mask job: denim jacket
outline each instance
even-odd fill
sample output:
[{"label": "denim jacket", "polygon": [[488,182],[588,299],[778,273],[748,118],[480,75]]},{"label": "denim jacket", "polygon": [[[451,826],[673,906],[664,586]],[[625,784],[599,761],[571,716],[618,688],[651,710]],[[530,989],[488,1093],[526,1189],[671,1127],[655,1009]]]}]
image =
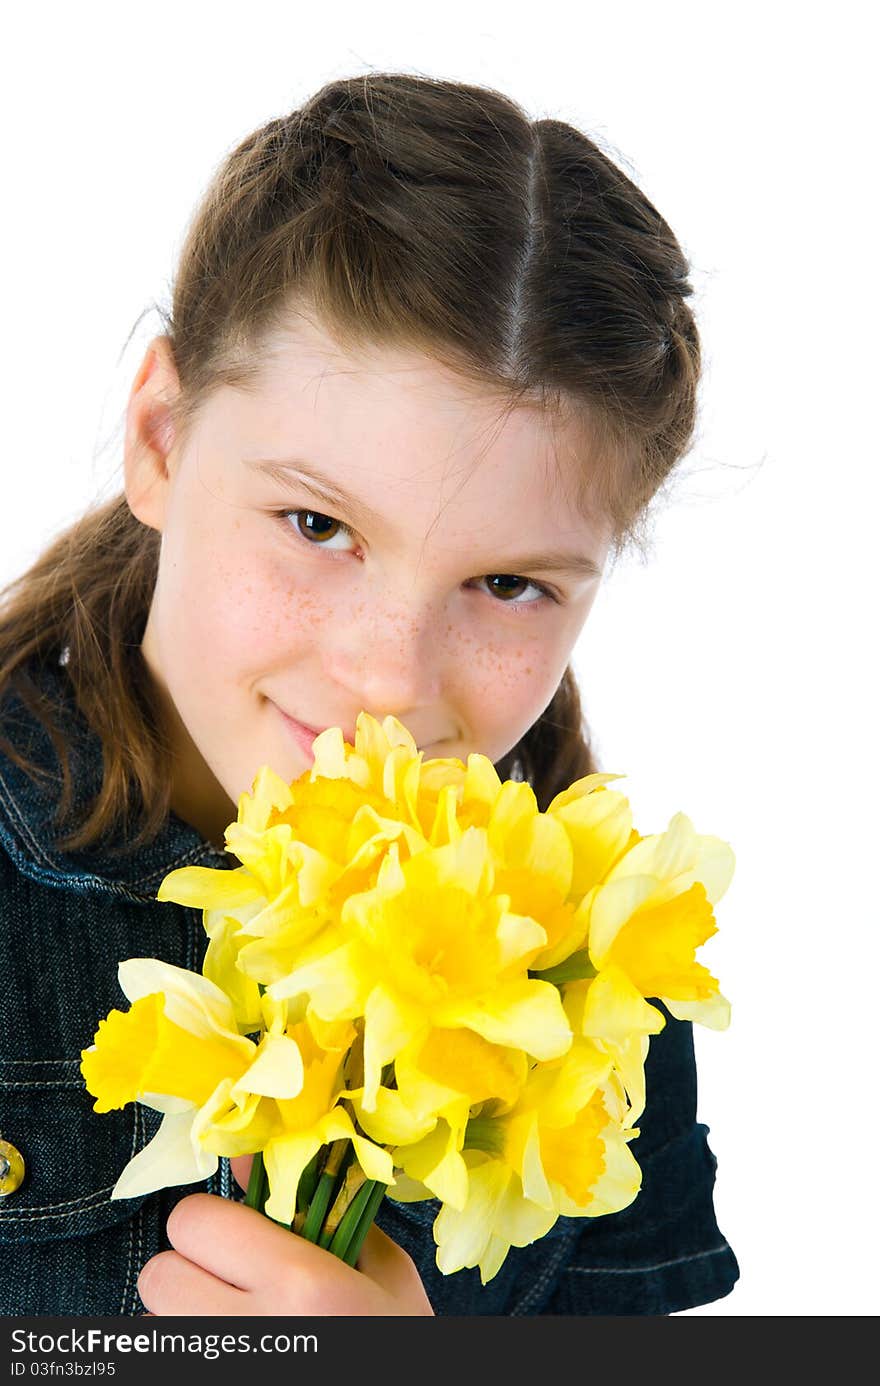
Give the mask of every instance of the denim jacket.
[{"label": "denim jacket", "polygon": [[[160,1115],[135,1102],[120,1111],[97,1115],[79,1072],[80,1054],[109,1010],[129,1005],[118,984],[117,965],[124,958],[150,956],[198,972],[206,944],[199,910],[155,900],[167,872],[186,865],[232,867],[239,864],[172,813],[157,838],[135,854],[114,855],[115,840],[71,855],[55,848],[52,828],[53,792],[33,782],[11,759],[0,754],[0,903],[4,941],[0,1043],[0,1137],[22,1152],[26,1176],[18,1189],[0,1199],[0,1315],[134,1316],[144,1311],[135,1286],[143,1263],[169,1245],[164,1228],[177,1200],[199,1189],[230,1198],[243,1198],[223,1159],[216,1175],[202,1183],[160,1190],[147,1196],[111,1201],[111,1190],[124,1165],[157,1131]],[[696,1076],[691,1025],[668,1017],[665,1029],[652,1039],[646,1067],[648,1102],[633,1149],[644,1179],[636,1201],[621,1212],[593,1219],[560,1219],[546,1236],[526,1248],[512,1248],[499,1272],[485,1287],[470,1268],[445,1277],[436,1268],[432,1227],[438,1204],[383,1202],[376,1222],[413,1257],[437,1315],[664,1315],[729,1294],[739,1274],[735,1257],[716,1223],[712,1199],[716,1161],[707,1143],[707,1127],[696,1121]],[[61,666],[40,671],[42,684],[63,700],[79,806],[99,787],[102,766],[101,746],[76,709],[67,675]],[[11,743],[60,775],[50,740],[18,699],[8,692],[0,703],[0,727]]]}]

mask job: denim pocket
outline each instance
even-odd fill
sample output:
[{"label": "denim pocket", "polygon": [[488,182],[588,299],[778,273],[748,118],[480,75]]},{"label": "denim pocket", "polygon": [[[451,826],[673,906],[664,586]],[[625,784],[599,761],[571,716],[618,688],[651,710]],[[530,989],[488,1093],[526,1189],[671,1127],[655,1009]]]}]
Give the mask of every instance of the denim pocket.
[{"label": "denim pocket", "polygon": [[0,1134],[20,1151],[26,1167],[21,1187],[0,1200],[0,1244],[24,1241],[50,1241],[88,1234],[130,1218],[142,1199],[111,1200],[111,1191],[124,1166],[146,1141],[145,1112],[135,1103],[118,1112],[97,1114],[79,1071],[79,1060],[0,1061]]}]

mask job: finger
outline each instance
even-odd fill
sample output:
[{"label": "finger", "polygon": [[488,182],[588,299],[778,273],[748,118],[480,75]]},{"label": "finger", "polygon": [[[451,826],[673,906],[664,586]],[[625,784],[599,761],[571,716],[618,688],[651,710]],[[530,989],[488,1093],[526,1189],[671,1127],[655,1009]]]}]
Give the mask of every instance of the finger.
[{"label": "finger", "polygon": [[396,1300],[407,1302],[424,1300],[424,1313],[433,1313],[414,1263],[409,1255],[374,1223],[370,1227],[364,1240],[357,1262],[357,1269],[374,1281]]},{"label": "finger", "polygon": [[253,1155],[245,1155],[236,1157],[230,1159],[230,1168],[234,1178],[241,1188],[246,1190],[248,1186],[253,1159]]},{"label": "finger", "polygon": [[314,1266],[314,1258],[326,1258],[328,1253],[308,1242],[263,1214],[242,1204],[208,1194],[199,1193],[187,1196],[174,1207],[167,1221],[167,1232],[171,1244],[180,1254],[220,1279],[242,1290],[252,1290],[269,1279],[273,1261],[277,1269],[299,1265],[305,1272]]},{"label": "finger", "polygon": [[137,1281],[138,1293],[150,1316],[217,1315],[243,1315],[249,1312],[249,1298],[246,1293],[220,1279],[175,1251],[163,1251],[152,1258],[143,1267]]}]

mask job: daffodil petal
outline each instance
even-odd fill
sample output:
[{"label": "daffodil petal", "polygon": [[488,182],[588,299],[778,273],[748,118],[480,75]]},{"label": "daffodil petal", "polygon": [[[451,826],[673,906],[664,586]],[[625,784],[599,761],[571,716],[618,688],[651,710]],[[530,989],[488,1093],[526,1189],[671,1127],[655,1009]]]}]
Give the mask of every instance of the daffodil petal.
[{"label": "daffodil petal", "polygon": [[645,1000],[620,967],[608,965],[586,984],[586,993],[580,1031],[584,1036],[620,1044],[634,1034],[658,1034],[665,1026],[665,1018],[660,1011]]},{"label": "daffodil petal", "polygon": [[376,986],[371,991],[364,1010],[364,1067],[363,1106],[368,1111],[375,1110],[383,1066],[392,1061],[401,1050],[427,1028],[427,1022],[415,1007],[404,1004],[382,986]]},{"label": "daffodil petal", "polygon": [[346,944],[331,950],[269,985],[266,992],[276,1000],[307,994],[317,1015],[324,1020],[350,1019],[361,1013],[363,989],[362,977],[353,959],[351,945]]},{"label": "daffodil petal", "polygon": [[578,779],[557,794],[548,806],[547,813],[556,813],[566,806],[592,794],[599,787],[626,776],[620,774],[603,772],[595,772]]},{"label": "daffodil petal", "polygon": [[264,765],[258,771],[252,782],[251,794],[243,793],[238,800],[238,821],[249,829],[259,832],[265,828],[274,812],[283,811],[290,807],[293,800],[291,787],[268,766]]},{"label": "daffodil petal", "polygon": [[[548,808],[548,816],[556,819],[567,834],[573,853],[570,889],[573,897],[581,897],[604,878],[628,847],[632,830],[632,814],[629,802],[622,793],[602,790],[566,800],[561,794]],[[606,779],[619,778],[607,775]]]},{"label": "daffodil petal", "polygon": [[491,995],[469,1002],[453,1003],[438,1009],[437,1022],[443,1027],[466,1026],[493,1043],[525,1050],[535,1058],[545,1060],[557,1058],[569,1048],[573,1036],[562,1006],[558,990],[552,984],[535,980],[504,983]]},{"label": "daffodil petal", "polygon": [[241,926],[238,921],[225,915],[221,922],[214,925],[209,940],[202,967],[203,975],[225,993],[232,1005],[237,1029],[247,1034],[259,1029],[261,1016],[260,993],[258,983],[242,971],[238,964],[242,942]]},{"label": "daffodil petal", "polygon": [[[520,1247],[528,1245],[546,1234],[558,1219],[558,1211],[555,1206],[545,1207],[525,1198],[516,1180],[511,1180],[505,1189],[496,1211],[492,1234],[499,1239],[505,1247],[514,1246]],[[495,1263],[484,1255],[481,1261],[481,1277],[485,1284],[489,1277],[488,1272]]]},{"label": "daffodil petal", "polygon": [[302,1172],[323,1143],[320,1135],[313,1129],[303,1133],[287,1133],[270,1141],[263,1151],[263,1159],[269,1185],[270,1193],[264,1204],[264,1211],[271,1218],[280,1223],[289,1225],[293,1220],[296,1209],[296,1192]]},{"label": "daffodil petal", "polygon": [[498,924],[495,934],[499,944],[499,963],[502,969],[533,955],[547,943],[546,930],[534,919],[528,916],[504,912]]},{"label": "daffodil petal", "polygon": [[183,1098],[168,1094],[145,1093],[138,1096],[137,1101],[142,1105],[164,1114],[175,1114],[193,1110],[193,1103]]},{"label": "daffodil petal", "polygon": [[484,1287],[498,1272],[506,1259],[510,1249],[511,1243],[501,1236],[493,1234],[488,1238],[483,1254],[478,1262],[481,1282]]},{"label": "daffodil petal", "polygon": [[308,844],[297,841],[291,843],[288,849],[288,859],[296,874],[295,878],[298,894],[299,902],[303,908],[308,908],[326,896],[342,873],[342,866]]},{"label": "daffodil petal", "polygon": [[218,909],[227,911],[262,899],[262,893],[257,882],[248,870],[243,867],[227,870],[191,866],[178,869],[167,874],[161,883],[156,898],[160,901],[169,901],[192,907],[210,910]]},{"label": "daffodil petal", "polygon": [[607,1046],[629,1102],[629,1110],[626,1116],[627,1125],[631,1125],[641,1117],[646,1103],[646,1085],[644,1067],[649,1049],[649,1039],[647,1035],[633,1034],[623,1042]]},{"label": "daffodil petal", "polygon": [[164,1012],[169,1020],[196,1035],[206,1037],[218,1032],[240,1040],[246,1053],[250,1043],[238,1034],[234,1009],[227,995],[206,977],[154,958],[131,958],[118,963],[118,976],[121,988],[129,1000],[133,1002],[153,993],[162,993],[164,997]]},{"label": "daffodil petal", "polygon": [[530,1131],[524,1144],[520,1174],[524,1197],[541,1208],[553,1209],[553,1198],[541,1160],[540,1137],[537,1114],[533,1114]]},{"label": "daffodil petal", "polygon": [[313,762],[310,774],[313,781],[320,776],[327,779],[346,778],[346,745],[341,727],[329,727],[315,737],[312,743]]},{"label": "daffodil petal", "polygon": [[561,1190],[558,1197],[559,1212],[563,1216],[579,1217],[584,1216],[595,1217],[620,1211],[634,1201],[641,1187],[642,1176],[641,1170],[628,1145],[627,1134],[611,1124],[602,1132],[605,1168],[591,1188],[588,1202],[580,1207]]},{"label": "daffodil petal", "polygon": [[463,801],[475,800],[488,806],[494,804],[500,792],[502,783],[492,762],[488,757],[478,753],[470,753],[467,758],[466,771],[463,788]]},{"label": "daffodil petal", "polygon": [[617,878],[599,887],[593,899],[590,911],[589,932],[589,954],[594,965],[598,970],[603,967],[608,953],[620,929],[657,890],[659,882],[652,876],[634,874]]},{"label": "daffodil petal", "polygon": [[295,1098],[303,1088],[304,1070],[300,1048],[294,1039],[282,1034],[265,1036],[260,1045],[254,1061],[233,1087],[233,1094],[257,1094],[277,1098]]},{"label": "daffodil petal", "polygon": [[368,1179],[393,1186],[394,1180],[393,1164],[389,1152],[356,1132],[351,1138],[358,1161]]},{"label": "daffodil petal", "polygon": [[459,1151],[460,1140],[467,1114],[465,1109],[460,1118],[458,1131],[445,1121],[438,1122],[434,1130],[413,1146],[396,1150],[396,1159],[407,1176],[421,1183],[444,1204],[459,1209],[464,1208],[467,1199],[468,1183],[467,1167]]},{"label": "daffodil petal", "polygon": [[419,1181],[412,1179],[398,1168],[395,1173],[395,1182],[388,1190],[388,1196],[398,1202],[416,1202],[428,1200],[433,1196],[431,1191]]},{"label": "daffodil petal", "polygon": [[578,1114],[591,1100],[595,1092],[607,1078],[613,1062],[611,1055],[587,1040],[577,1039],[560,1064],[557,1078],[550,1089],[541,1109],[543,1119],[553,1126],[562,1126],[571,1124]]},{"label": "daffodil petal", "polygon": [[513,1177],[512,1171],[500,1161],[490,1160],[468,1170],[468,1198],[464,1210],[458,1210],[448,1205],[442,1205],[434,1224],[435,1239],[437,1243],[436,1264],[443,1274],[450,1274],[463,1268],[476,1266],[487,1245],[495,1217],[496,1209]]},{"label": "daffodil petal", "polygon": [[383,1145],[411,1145],[427,1134],[436,1124],[437,1116],[429,1112],[414,1110],[406,1104],[399,1090],[380,1086],[376,1094],[375,1109],[369,1112],[364,1109],[360,1100],[362,1089],[349,1091],[347,1095],[356,1109],[359,1123],[370,1138]]},{"label": "daffodil petal", "polygon": [[148,1194],[160,1189],[204,1180],[216,1171],[219,1157],[194,1145],[192,1137],[193,1124],[197,1109],[191,1105],[186,1111],[166,1114],[153,1138],[123,1169],[111,1193],[111,1199],[129,1198]]},{"label": "daffodil petal", "polygon": [[715,1030],[724,1030],[729,1026],[731,1014],[730,1002],[719,992],[710,998],[696,1001],[680,1001],[667,998],[661,998],[674,1018],[698,1023]]},{"label": "daffodil petal", "polygon": [[624,876],[646,874],[668,881],[675,880],[677,891],[685,890],[697,880],[704,885],[708,899],[714,905],[725,894],[735,870],[735,856],[729,844],[717,836],[696,834],[690,819],[681,812],[672,818],[666,833],[646,836],[630,847],[610,871],[606,880],[610,882]]}]

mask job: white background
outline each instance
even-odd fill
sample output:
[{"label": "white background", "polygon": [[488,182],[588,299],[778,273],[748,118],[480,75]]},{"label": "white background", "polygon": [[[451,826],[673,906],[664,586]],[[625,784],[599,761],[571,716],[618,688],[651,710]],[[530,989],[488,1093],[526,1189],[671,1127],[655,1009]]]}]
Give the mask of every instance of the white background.
[{"label": "white background", "polygon": [[33,4],[4,21],[2,260],[3,265],[1,583],[12,579],[91,498],[118,490],[124,399],[146,342],[160,326],[149,305],[166,300],[184,226],[213,169],[245,132],[297,105],[330,78],[390,67],[491,85],[517,99],[532,116],[564,118],[595,137],[659,207],[690,256],[706,362],[699,433],[674,492],[658,511],[650,560],[624,562],[605,579],[575,661],[602,768],[622,773],[641,833],[660,832],[678,809],[735,848],[737,875],[716,911],[720,932],[702,951],[734,1005],[727,1033],[697,1031],[701,1114],[719,1163],[715,1210],[741,1264],[741,1280],[729,1297],[691,1313],[750,1316],[876,1314],[876,1075],[877,796],[876,675],[877,338],[876,113],[866,4],[543,3],[528,12],[503,3],[443,3],[436,18],[416,18],[409,4],[149,3]]}]

